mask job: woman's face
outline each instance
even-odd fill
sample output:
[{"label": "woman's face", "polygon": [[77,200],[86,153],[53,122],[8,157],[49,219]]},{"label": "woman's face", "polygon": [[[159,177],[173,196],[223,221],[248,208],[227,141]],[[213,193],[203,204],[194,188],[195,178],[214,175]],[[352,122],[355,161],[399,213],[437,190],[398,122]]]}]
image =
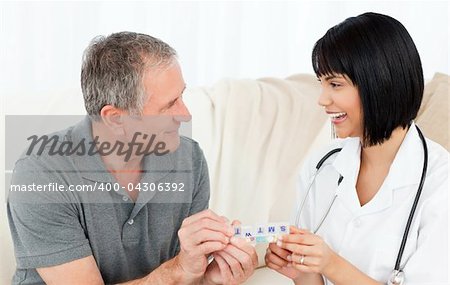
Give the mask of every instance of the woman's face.
[{"label": "woman's face", "polygon": [[347,76],[340,74],[333,74],[319,77],[319,81],[321,82],[321,93],[318,101],[319,105],[323,106],[326,112],[330,117],[331,121],[335,127],[336,133],[339,138],[354,137],[363,137],[363,117],[361,104],[358,90]]}]

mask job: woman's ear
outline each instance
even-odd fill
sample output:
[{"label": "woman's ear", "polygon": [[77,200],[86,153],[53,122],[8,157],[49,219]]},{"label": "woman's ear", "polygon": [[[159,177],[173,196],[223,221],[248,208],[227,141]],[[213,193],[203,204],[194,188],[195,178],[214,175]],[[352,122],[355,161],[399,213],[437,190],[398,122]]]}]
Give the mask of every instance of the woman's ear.
[{"label": "woman's ear", "polygon": [[125,135],[124,124],[124,115],[126,115],[124,111],[117,108],[111,105],[105,105],[101,110],[100,112],[101,120],[108,129],[116,135],[121,136]]}]

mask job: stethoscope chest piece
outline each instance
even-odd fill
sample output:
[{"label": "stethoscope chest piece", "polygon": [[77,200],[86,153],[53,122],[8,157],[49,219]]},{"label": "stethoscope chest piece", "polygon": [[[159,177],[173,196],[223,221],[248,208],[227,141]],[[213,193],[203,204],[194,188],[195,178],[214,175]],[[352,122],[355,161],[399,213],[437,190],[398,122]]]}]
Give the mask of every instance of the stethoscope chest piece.
[{"label": "stethoscope chest piece", "polygon": [[403,271],[401,270],[393,270],[391,276],[389,280],[388,285],[401,285],[404,283],[405,275]]}]

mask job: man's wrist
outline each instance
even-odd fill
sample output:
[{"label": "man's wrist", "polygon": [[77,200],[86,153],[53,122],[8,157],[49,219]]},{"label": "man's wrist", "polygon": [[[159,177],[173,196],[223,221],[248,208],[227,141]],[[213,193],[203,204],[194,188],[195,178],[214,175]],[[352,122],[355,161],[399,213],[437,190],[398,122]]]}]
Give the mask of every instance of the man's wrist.
[{"label": "man's wrist", "polygon": [[190,281],[186,273],[181,264],[179,259],[180,259],[178,254],[174,259],[173,257],[172,269],[174,281],[177,283],[175,284],[190,284],[193,283],[188,281]]},{"label": "man's wrist", "polygon": [[210,282],[210,281],[205,278],[205,276],[203,276],[200,280],[198,284],[201,285],[216,285]]},{"label": "man's wrist", "polygon": [[170,285],[187,284],[192,284],[185,280],[185,275],[183,270],[178,260],[178,255],[172,259],[164,263],[154,271],[148,275],[144,278],[142,284],[166,284]]},{"label": "man's wrist", "polygon": [[123,283],[119,283],[125,285],[152,285],[156,284],[165,285],[191,284],[183,280],[184,275],[176,257],[170,260],[169,260],[162,264],[157,268],[149,274],[142,278],[130,281]]},{"label": "man's wrist", "polygon": [[183,268],[179,255],[178,255],[172,259],[173,263],[171,266],[173,271],[172,272],[174,280],[176,283],[174,284],[181,284],[185,285],[192,284],[209,284],[207,283],[202,283],[204,278],[204,274],[198,275],[188,272]]}]

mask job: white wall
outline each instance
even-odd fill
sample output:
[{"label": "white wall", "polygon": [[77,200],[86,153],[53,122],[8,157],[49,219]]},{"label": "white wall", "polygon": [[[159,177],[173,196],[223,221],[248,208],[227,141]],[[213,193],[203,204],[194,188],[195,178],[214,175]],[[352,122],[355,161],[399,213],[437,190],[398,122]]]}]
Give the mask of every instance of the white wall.
[{"label": "white wall", "polygon": [[[1,39],[2,45],[1,92],[7,96],[18,94],[32,100],[35,94],[46,94],[79,87],[79,75],[82,52],[94,36],[125,30],[138,31],[160,37],[178,50],[181,59],[186,80],[189,85],[203,85],[210,84],[223,77],[245,77],[284,76],[300,72],[312,72],[310,55],[314,42],[323,35],[327,29],[348,17],[368,11],[385,13],[398,19],[406,26],[416,43],[422,58],[426,78],[430,78],[437,71],[449,73],[448,47],[448,2],[415,1],[387,2],[370,1],[356,2],[305,2],[263,2],[259,1],[177,2],[13,2],[1,4]],[[11,108],[6,108],[7,113],[14,112]]]}]

